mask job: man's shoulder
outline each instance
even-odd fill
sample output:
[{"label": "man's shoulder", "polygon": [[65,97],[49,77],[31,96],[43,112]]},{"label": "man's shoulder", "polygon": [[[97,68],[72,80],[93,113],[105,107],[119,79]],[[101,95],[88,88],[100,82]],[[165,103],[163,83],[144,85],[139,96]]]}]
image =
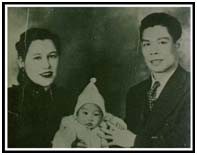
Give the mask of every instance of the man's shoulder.
[{"label": "man's shoulder", "polygon": [[191,76],[190,75],[191,73],[187,71],[185,71],[186,78],[185,82],[186,80],[186,84],[190,86],[190,84],[191,78],[190,80]]},{"label": "man's shoulder", "polygon": [[190,79],[191,81],[190,76],[190,72],[189,72],[180,66],[179,66],[175,72],[170,79],[173,83],[178,84],[180,84],[185,88],[183,89],[188,91],[189,88],[190,90]]},{"label": "man's shoulder", "polygon": [[130,87],[128,93],[134,92],[138,92],[140,89],[140,91],[144,90],[148,89],[147,88],[151,83],[151,82],[150,78],[148,78],[135,84]]},{"label": "man's shoulder", "polygon": [[141,87],[147,84],[148,82],[149,84],[150,78],[146,78],[146,79],[135,84],[130,88],[134,88]]}]

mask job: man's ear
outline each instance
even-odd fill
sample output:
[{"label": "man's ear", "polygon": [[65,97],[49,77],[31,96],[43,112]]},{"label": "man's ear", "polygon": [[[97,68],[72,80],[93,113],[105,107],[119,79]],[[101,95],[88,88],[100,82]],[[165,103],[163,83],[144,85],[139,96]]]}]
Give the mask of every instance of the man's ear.
[{"label": "man's ear", "polygon": [[21,56],[18,57],[18,62],[19,68],[24,68],[24,62]]},{"label": "man's ear", "polygon": [[178,49],[180,48],[180,40],[181,39],[177,40],[175,44],[175,48]]}]

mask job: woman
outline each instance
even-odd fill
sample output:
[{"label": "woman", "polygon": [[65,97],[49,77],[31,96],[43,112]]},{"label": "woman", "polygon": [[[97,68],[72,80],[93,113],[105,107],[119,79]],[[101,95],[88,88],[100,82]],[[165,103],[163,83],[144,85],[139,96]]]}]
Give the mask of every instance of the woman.
[{"label": "woman", "polygon": [[8,147],[21,148],[44,148],[51,147],[51,141],[53,137],[59,126],[62,117],[69,114],[70,110],[67,108],[72,106],[71,105],[67,106],[65,103],[66,94],[62,89],[57,89],[53,83],[56,77],[59,60],[60,52],[59,41],[57,36],[49,31],[45,29],[37,28],[30,28],[25,32],[21,34],[20,39],[16,44],[16,48],[18,53],[18,62],[20,70],[19,71],[18,78],[19,86],[13,86],[8,89]]}]

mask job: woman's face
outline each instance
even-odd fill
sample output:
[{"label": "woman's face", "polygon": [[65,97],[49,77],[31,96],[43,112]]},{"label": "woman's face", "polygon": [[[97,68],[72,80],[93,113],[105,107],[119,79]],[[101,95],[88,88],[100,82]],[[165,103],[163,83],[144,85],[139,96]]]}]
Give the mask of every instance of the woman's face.
[{"label": "woman's face", "polygon": [[58,52],[52,40],[48,39],[44,39],[46,40],[35,40],[30,44],[24,63],[24,67],[28,77],[35,83],[41,86],[45,87],[50,86],[53,82],[55,78],[57,73],[57,69],[59,60]]}]

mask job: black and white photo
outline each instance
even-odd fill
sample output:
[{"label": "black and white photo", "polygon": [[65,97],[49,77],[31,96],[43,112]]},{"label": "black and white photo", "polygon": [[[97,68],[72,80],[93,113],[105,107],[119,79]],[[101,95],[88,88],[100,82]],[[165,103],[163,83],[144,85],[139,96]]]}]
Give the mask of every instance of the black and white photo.
[{"label": "black and white photo", "polygon": [[5,100],[3,104],[5,116],[5,138],[5,151],[36,151],[42,149],[46,151],[73,151],[78,149],[82,151],[97,151],[101,150],[108,151],[168,151],[172,150],[183,151],[192,151],[193,145],[193,111],[193,62],[193,3],[173,4],[127,4],[78,4],[28,4],[20,5],[6,3],[5,8],[5,46],[5,73],[7,78],[5,82]]}]

